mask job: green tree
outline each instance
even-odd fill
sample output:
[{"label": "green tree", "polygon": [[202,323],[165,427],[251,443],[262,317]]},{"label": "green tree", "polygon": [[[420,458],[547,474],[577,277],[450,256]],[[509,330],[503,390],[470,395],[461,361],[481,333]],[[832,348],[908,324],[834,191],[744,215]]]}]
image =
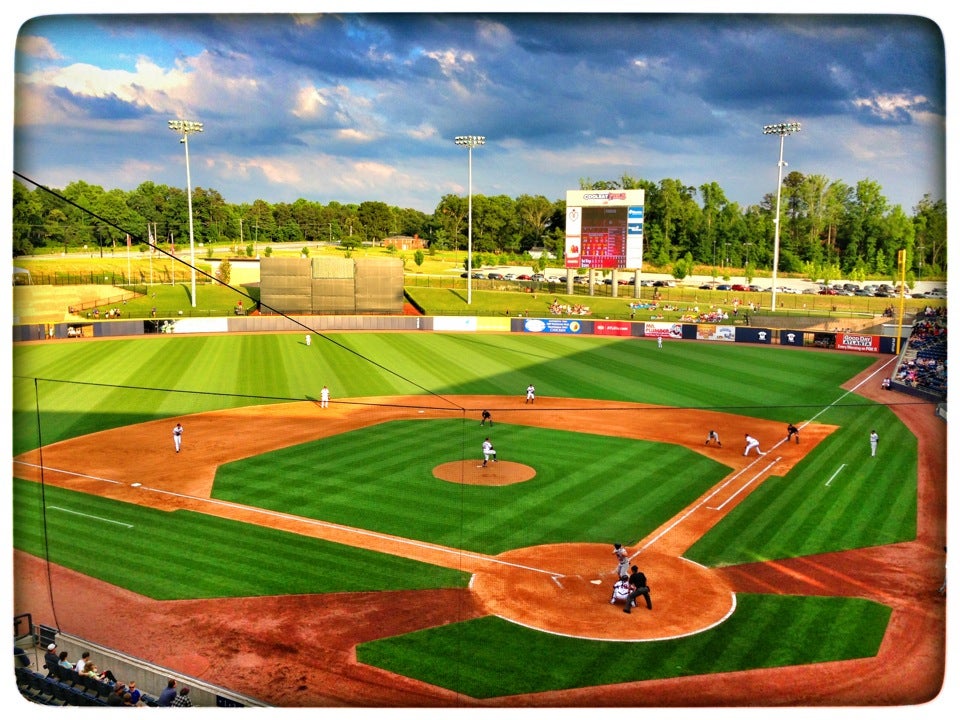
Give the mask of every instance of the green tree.
[{"label": "green tree", "polygon": [[230,282],[232,267],[228,259],[224,258],[220,263],[216,271],[216,278],[222,283],[228,285]]}]

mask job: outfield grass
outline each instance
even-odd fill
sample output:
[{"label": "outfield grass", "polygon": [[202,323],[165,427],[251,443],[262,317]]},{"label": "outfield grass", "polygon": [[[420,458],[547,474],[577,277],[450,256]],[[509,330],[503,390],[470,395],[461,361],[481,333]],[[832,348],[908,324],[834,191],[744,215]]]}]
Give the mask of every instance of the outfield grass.
[{"label": "outfield grass", "polygon": [[[14,452],[102,429],[200,411],[316,397],[326,383],[334,398],[430,393],[521,396],[528,382],[535,382],[540,396],[581,397],[711,409],[798,424],[813,417],[840,427],[787,475],[769,479],[689,551],[691,558],[712,566],[841,550],[913,539],[916,531],[916,441],[888,409],[840,390],[841,384],[874,361],[874,356],[754,346],[684,342],[655,343],[619,338],[457,334],[344,333],[322,336],[308,349],[298,334],[158,338],[14,346]],[[477,455],[475,418],[458,417],[455,408],[450,420],[432,420],[429,434],[420,421],[397,421],[222,467],[214,488],[218,497],[487,552],[545,542],[640,537],[724,474],[713,461],[677,448],[572,433],[589,429],[590,412],[571,419],[570,432],[498,425],[498,446],[506,458],[521,448],[543,474],[530,483],[494,488],[468,487],[423,480],[429,464]],[[875,654],[890,610],[861,600],[740,596],[734,617],[712,630],[684,640],[653,643],[602,643],[556,638],[488,617],[358,647],[360,659],[479,697],[660,677],[861,657]],[[96,577],[157,596],[195,597],[379,589],[348,571],[373,560],[341,546],[184,512],[166,514],[134,506],[18,481],[14,483],[14,546]],[[73,545],[91,525],[85,514],[134,526],[135,531],[98,523],[96,540],[131,549],[142,564],[137,573],[117,572],[112,554]],[[414,563],[380,573],[393,587],[459,587],[463,576]],[[198,586],[196,570],[176,563],[187,552],[213,577]],[[875,427],[883,438],[881,458],[870,458],[867,434]],[[313,493],[292,492],[298,483],[308,483]],[[668,475],[675,483],[648,482]],[[376,566],[395,560],[377,555]]]}]

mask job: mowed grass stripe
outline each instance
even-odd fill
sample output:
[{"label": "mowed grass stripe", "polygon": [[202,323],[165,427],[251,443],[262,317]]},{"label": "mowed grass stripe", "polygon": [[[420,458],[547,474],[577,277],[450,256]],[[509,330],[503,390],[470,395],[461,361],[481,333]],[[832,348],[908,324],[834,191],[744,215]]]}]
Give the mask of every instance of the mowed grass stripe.
[{"label": "mowed grass stripe", "polygon": [[[14,546],[81,572],[156,599],[167,599],[425,588],[466,586],[467,576],[456,571],[272,529],[186,511],[168,513],[31,482],[14,481]],[[379,573],[357,572],[363,568],[378,567]],[[97,518],[112,519],[114,523],[98,522]],[[104,548],[122,549],[120,555]]]}]

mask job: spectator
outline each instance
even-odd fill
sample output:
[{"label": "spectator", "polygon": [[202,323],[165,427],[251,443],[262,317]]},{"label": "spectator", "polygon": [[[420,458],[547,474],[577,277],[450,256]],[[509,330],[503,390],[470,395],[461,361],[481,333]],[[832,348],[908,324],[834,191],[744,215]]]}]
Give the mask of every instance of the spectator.
[{"label": "spectator", "polygon": [[29,667],[31,663],[29,656],[24,649],[15,645],[14,648],[15,665],[19,667]]},{"label": "spectator", "polygon": [[85,670],[86,666],[89,662],[90,654],[88,651],[84,651],[81,656],[81,658],[76,664],[75,668],[77,672],[82,674]]},{"label": "spectator", "polygon": [[53,673],[55,668],[59,665],[59,656],[56,652],[56,643],[51,643],[47,646],[47,650],[44,656],[44,666],[48,671],[49,675]]},{"label": "spectator", "polygon": [[134,705],[139,704],[142,696],[142,692],[137,688],[135,682],[130,682],[127,687],[128,691],[131,695],[131,698]]},{"label": "spectator", "polygon": [[168,680],[167,686],[159,695],[157,703],[159,707],[170,707],[177,696],[176,684],[176,680],[172,678]]},{"label": "spectator", "polygon": [[73,669],[74,665],[67,660],[68,655],[68,651],[61,651],[59,654],[59,666],[65,668],[69,669]]},{"label": "spectator", "polygon": [[119,683],[114,687],[114,691],[107,697],[106,702],[107,706],[124,706],[124,697],[126,693],[126,686],[120,683]]},{"label": "spectator", "polygon": [[172,707],[192,707],[193,705],[189,695],[189,687],[184,686],[180,690],[178,696],[172,701]]},{"label": "spectator", "polygon": [[98,680],[112,684],[116,684],[117,679],[111,671],[98,668],[90,659],[90,653],[85,650],[80,656],[76,669],[80,675],[87,675]]}]

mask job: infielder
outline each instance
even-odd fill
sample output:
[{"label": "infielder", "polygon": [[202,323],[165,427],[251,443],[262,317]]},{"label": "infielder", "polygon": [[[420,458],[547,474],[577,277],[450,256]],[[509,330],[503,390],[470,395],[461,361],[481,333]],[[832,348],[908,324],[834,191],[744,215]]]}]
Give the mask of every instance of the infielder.
[{"label": "infielder", "polygon": [[482,467],[486,467],[489,460],[496,462],[497,461],[496,454],[497,454],[489,438],[485,438],[482,445],[483,460]]},{"label": "infielder", "polygon": [[493,423],[491,413],[486,409],[482,411],[481,418],[480,426],[484,426],[488,422],[492,427]]},{"label": "infielder", "polygon": [[617,561],[616,575],[621,576],[626,576],[629,566],[628,551],[619,543],[614,543],[614,554],[616,555]]},{"label": "infielder", "polygon": [[526,398],[525,403],[533,403],[535,399],[535,388],[533,384],[527,385],[526,394]]},{"label": "infielder", "polygon": [[175,426],[173,430],[173,435],[175,450],[178,454],[180,452],[183,429],[182,425],[178,422]]},{"label": "infielder", "polygon": [[747,456],[752,449],[756,449],[758,456],[763,456],[767,453],[761,451],[759,445],[759,441],[753,437],[748,434],[745,434],[745,442],[746,444],[744,452],[744,456]]},{"label": "infielder", "polygon": [[714,430],[710,430],[708,433],[708,436],[704,444],[708,446],[711,441],[716,442],[717,446],[722,447],[719,437],[718,432]]},{"label": "infielder", "polygon": [[800,436],[798,428],[792,423],[788,424],[786,440],[789,444],[791,437],[795,437],[796,444],[799,444]]},{"label": "infielder", "polygon": [[321,408],[328,408],[329,398],[329,391],[328,386],[324,385],[321,390]]}]

